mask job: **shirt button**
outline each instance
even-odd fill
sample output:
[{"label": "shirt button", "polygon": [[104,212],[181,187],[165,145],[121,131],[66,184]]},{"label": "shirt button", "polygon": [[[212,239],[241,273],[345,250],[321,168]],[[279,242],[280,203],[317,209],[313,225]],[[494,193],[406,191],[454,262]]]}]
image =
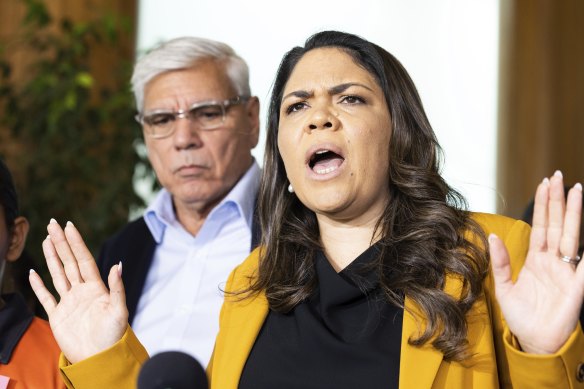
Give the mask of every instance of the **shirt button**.
[{"label": "shirt button", "polygon": [[580,382],[584,382],[584,363],[580,363],[577,368],[576,375],[577,380]]}]

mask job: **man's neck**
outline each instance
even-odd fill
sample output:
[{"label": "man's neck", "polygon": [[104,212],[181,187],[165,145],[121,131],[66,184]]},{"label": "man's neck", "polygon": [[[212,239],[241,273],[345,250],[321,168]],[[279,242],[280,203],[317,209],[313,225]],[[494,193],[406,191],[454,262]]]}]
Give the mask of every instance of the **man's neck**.
[{"label": "man's neck", "polygon": [[223,197],[213,202],[200,207],[195,206],[197,205],[174,204],[174,210],[178,221],[184,228],[188,232],[193,236],[197,235],[205,222],[206,219],[212,210],[223,198]]}]

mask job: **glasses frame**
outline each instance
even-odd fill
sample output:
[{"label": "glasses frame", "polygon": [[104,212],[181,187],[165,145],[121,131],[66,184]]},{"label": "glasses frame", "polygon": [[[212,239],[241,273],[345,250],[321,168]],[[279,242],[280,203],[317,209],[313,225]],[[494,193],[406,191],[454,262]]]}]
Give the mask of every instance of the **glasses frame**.
[{"label": "glasses frame", "polygon": [[[238,95],[230,99],[222,100],[208,100],[195,103],[185,110],[181,109],[176,111],[162,110],[155,110],[145,114],[139,112],[134,118],[143,127],[145,134],[154,139],[161,139],[171,136],[176,130],[176,120],[181,119],[185,119],[190,120],[189,112],[208,106],[217,106],[221,107],[222,117],[220,123],[212,127],[199,127],[200,130],[205,131],[210,131],[219,128],[225,121],[227,110],[229,107],[245,103],[250,97],[245,95]],[[148,116],[163,114],[173,115],[173,121],[167,134],[155,134],[147,129],[153,125],[147,123]]]}]

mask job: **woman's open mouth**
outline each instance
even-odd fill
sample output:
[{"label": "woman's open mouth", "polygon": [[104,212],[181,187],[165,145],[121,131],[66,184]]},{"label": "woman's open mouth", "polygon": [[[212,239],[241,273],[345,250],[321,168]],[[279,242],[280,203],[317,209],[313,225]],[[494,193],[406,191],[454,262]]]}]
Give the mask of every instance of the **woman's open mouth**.
[{"label": "woman's open mouth", "polygon": [[327,149],[322,148],[315,151],[310,158],[308,164],[309,168],[315,173],[319,175],[325,175],[335,171],[343,164],[344,160],[343,156],[334,151]]}]

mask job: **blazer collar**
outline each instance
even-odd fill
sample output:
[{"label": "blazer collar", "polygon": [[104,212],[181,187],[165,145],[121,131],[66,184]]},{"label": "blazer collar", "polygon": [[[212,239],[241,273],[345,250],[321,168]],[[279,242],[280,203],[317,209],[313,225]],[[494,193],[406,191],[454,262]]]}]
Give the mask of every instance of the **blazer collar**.
[{"label": "blazer collar", "polygon": [[[213,365],[211,369],[212,388],[237,388],[245,364],[268,313],[268,303],[264,293],[238,301],[239,297],[226,297],[220,321],[229,327],[221,337],[221,329],[215,345],[214,353],[222,358],[211,358]],[[213,374],[216,372],[221,374]]]}]

